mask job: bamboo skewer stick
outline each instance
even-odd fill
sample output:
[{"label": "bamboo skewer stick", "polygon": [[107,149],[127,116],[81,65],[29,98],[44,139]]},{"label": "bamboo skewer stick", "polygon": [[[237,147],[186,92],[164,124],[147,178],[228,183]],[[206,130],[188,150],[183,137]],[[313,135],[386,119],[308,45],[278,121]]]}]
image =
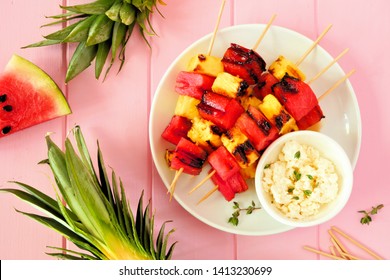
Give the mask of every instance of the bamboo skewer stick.
[{"label": "bamboo skewer stick", "polygon": [[227,0],[222,0],[222,1],[219,12],[217,19],[217,20],[213,33],[212,38],[210,42],[208,50],[207,55],[210,55],[213,48],[214,43],[217,31],[218,31],[218,29],[220,21],[224,8],[226,1]]},{"label": "bamboo skewer stick", "polygon": [[313,43],[311,46],[294,65],[299,66],[303,61],[310,53],[320,41],[322,39],[332,26],[331,23],[320,35]]},{"label": "bamboo skewer stick", "polygon": [[211,172],[204,178],[197,184],[199,185],[197,185],[189,191],[189,195],[190,194],[200,187],[209,179],[216,173],[216,170],[214,170]]},{"label": "bamboo skewer stick", "polygon": [[343,253],[348,253],[348,251],[337,237],[338,236],[335,236],[332,230],[328,230],[329,235],[331,236],[331,240],[333,244],[334,244],[336,248],[339,252],[340,254]]},{"label": "bamboo skewer stick", "polygon": [[332,259],[341,260],[346,260],[342,258],[325,252],[323,251],[318,250],[308,246],[304,246],[303,248],[307,250],[324,256],[328,257]]},{"label": "bamboo skewer stick", "polygon": [[175,176],[172,182],[168,191],[169,194],[170,192],[170,202],[173,196],[174,190],[175,192],[176,184],[177,182],[184,169],[182,168],[180,168],[180,169],[176,171]]},{"label": "bamboo skewer stick", "polygon": [[319,103],[323,98],[324,98],[331,92],[335,89],[343,82],[347,79],[353,74],[357,71],[354,69],[350,71],[350,72],[340,79],[331,87],[318,98]]},{"label": "bamboo skewer stick", "polygon": [[309,84],[316,80],[323,74],[332,66],[343,56],[347,53],[349,49],[347,48],[341,53],[330,63],[317,74],[311,79],[305,83]]},{"label": "bamboo skewer stick", "polygon": [[267,32],[273,22],[276,17],[276,14],[274,14],[269,21],[266,26],[264,30],[260,36],[257,40],[255,44],[252,49],[255,50],[257,49]]},{"label": "bamboo skewer stick", "polygon": [[333,243],[333,247],[336,248],[336,249],[340,256],[341,255],[343,258],[343,254],[347,253],[345,252],[347,251],[343,251],[340,246],[339,243],[342,244],[338,241],[336,241],[332,236],[331,241]]},{"label": "bamboo skewer stick", "polygon": [[205,200],[209,197],[216,191],[218,190],[218,185],[216,185],[215,187],[208,192],[198,201],[197,205],[204,201]]},{"label": "bamboo skewer stick", "polygon": [[336,231],[338,233],[347,239],[351,242],[358,247],[362,249],[366,252],[372,256],[376,259],[381,260],[383,260],[383,258],[378,255],[374,252],[362,244],[345,233],[336,227],[334,226],[332,226],[332,230]]}]

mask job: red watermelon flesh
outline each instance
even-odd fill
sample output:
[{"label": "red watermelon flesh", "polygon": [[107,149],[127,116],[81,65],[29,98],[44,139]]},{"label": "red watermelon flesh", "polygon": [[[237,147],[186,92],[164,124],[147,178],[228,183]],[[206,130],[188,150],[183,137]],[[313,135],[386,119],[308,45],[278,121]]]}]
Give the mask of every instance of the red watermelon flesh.
[{"label": "red watermelon flesh", "polygon": [[18,131],[49,120],[72,113],[64,95],[54,81],[40,68],[31,62],[17,55],[13,55],[0,76],[0,138]]}]

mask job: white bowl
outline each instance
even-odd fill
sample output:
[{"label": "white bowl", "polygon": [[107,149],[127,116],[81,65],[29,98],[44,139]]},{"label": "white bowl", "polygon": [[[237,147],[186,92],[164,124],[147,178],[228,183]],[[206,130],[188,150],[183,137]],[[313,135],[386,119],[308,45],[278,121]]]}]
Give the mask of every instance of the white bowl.
[{"label": "white bowl", "polygon": [[[283,135],[270,145],[265,151],[261,157],[256,171],[255,186],[257,195],[264,210],[273,218],[283,224],[295,227],[305,227],[317,225],[325,222],[331,219],[339,213],[346,204],[351,194],[353,183],[353,169],[350,160],[342,147],[334,140],[328,136],[322,133],[313,131],[297,131]],[[262,181],[266,165],[276,161],[285,143],[291,140],[294,140],[301,144],[312,146],[320,152],[321,156],[331,161],[334,165],[339,178],[338,182],[339,188],[336,198],[330,202],[321,206],[319,213],[305,218],[305,220],[289,218],[271,202],[273,199],[271,194],[265,191],[262,185]]]}]

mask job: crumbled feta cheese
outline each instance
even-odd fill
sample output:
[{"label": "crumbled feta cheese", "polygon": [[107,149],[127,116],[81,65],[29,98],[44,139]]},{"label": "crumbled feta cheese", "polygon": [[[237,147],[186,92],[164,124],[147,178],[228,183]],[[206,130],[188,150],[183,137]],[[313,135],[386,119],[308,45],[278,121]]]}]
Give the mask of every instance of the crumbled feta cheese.
[{"label": "crumbled feta cheese", "polygon": [[335,199],[339,190],[338,183],[339,179],[334,164],[329,160],[321,156],[320,152],[311,146],[301,144],[293,140],[289,140],[283,147],[277,161],[269,164],[264,171],[262,185],[265,191],[271,194],[275,206],[289,218],[303,220],[319,213],[321,207]]}]

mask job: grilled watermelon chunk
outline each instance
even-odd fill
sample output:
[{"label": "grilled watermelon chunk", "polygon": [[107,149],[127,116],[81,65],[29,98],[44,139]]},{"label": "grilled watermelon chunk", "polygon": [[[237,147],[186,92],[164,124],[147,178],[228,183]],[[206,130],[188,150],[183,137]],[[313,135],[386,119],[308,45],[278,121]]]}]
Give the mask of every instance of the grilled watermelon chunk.
[{"label": "grilled watermelon chunk", "polygon": [[170,166],[172,169],[179,170],[183,167],[183,172],[192,175],[199,175],[202,169],[204,163],[207,157],[207,152],[200,147],[185,138],[181,138],[177,145],[175,150],[170,157]]},{"label": "grilled watermelon chunk", "polygon": [[252,94],[261,100],[262,100],[266,95],[274,93],[272,91],[272,86],[277,83],[279,82],[279,80],[269,72],[265,72],[259,78],[259,80],[258,84],[253,87],[253,92]]},{"label": "grilled watermelon chunk", "polygon": [[322,118],[326,118],[325,117],[322,111],[322,110],[319,105],[317,105],[306,115],[297,122],[297,125],[300,130],[304,130],[307,129],[320,121],[321,121]]},{"label": "grilled watermelon chunk", "polygon": [[219,148],[211,153],[208,158],[208,162],[223,180],[227,180],[240,170],[240,167],[236,160],[224,146],[220,146]]},{"label": "grilled watermelon chunk", "polygon": [[235,196],[236,193],[240,193],[245,191],[249,188],[246,182],[240,173],[241,172],[236,172],[230,177],[228,181],[224,180],[216,173],[211,177],[212,182],[217,186],[218,186],[218,189],[227,201],[231,201]]},{"label": "grilled watermelon chunk", "polygon": [[183,137],[187,138],[187,134],[190,129],[191,129],[192,123],[190,120],[184,117],[176,115],[174,115],[171,119],[170,123],[168,125],[163,132],[161,136],[166,140],[171,143],[175,145],[177,145],[181,138]]},{"label": "grilled watermelon chunk", "polygon": [[266,148],[272,142],[276,139],[279,135],[278,129],[267,119],[261,111],[252,106],[249,106],[247,112],[241,115],[237,120],[236,125],[242,133],[246,135],[256,150],[260,152]]},{"label": "grilled watermelon chunk", "polygon": [[237,44],[232,43],[230,47],[226,50],[222,59],[222,62],[224,66],[224,71],[239,77],[243,79],[250,85],[257,84],[258,80],[261,75],[266,69],[266,64],[262,57],[256,52],[250,49],[248,49]]},{"label": "grilled watermelon chunk", "polygon": [[314,93],[308,84],[298,79],[285,75],[279,83],[275,84],[272,88],[275,96],[297,122],[303,117],[309,113],[314,107],[318,105],[318,101]]},{"label": "grilled watermelon chunk", "polygon": [[239,102],[235,99],[229,98],[212,92],[208,92],[203,95],[202,102],[198,104],[198,110],[201,117],[212,122],[223,130],[227,130],[232,128],[239,116],[245,111]]},{"label": "grilled watermelon chunk", "polygon": [[13,55],[0,76],[0,106],[3,108],[0,111],[0,137],[2,137],[43,122],[65,115],[70,114],[71,110],[62,92],[50,76],[37,66],[31,62],[17,55]]},{"label": "grilled watermelon chunk", "polygon": [[207,91],[211,91],[212,86],[215,78],[204,74],[192,72],[180,71],[176,79],[175,91],[182,95],[187,95],[196,99],[201,100],[204,92]]}]

